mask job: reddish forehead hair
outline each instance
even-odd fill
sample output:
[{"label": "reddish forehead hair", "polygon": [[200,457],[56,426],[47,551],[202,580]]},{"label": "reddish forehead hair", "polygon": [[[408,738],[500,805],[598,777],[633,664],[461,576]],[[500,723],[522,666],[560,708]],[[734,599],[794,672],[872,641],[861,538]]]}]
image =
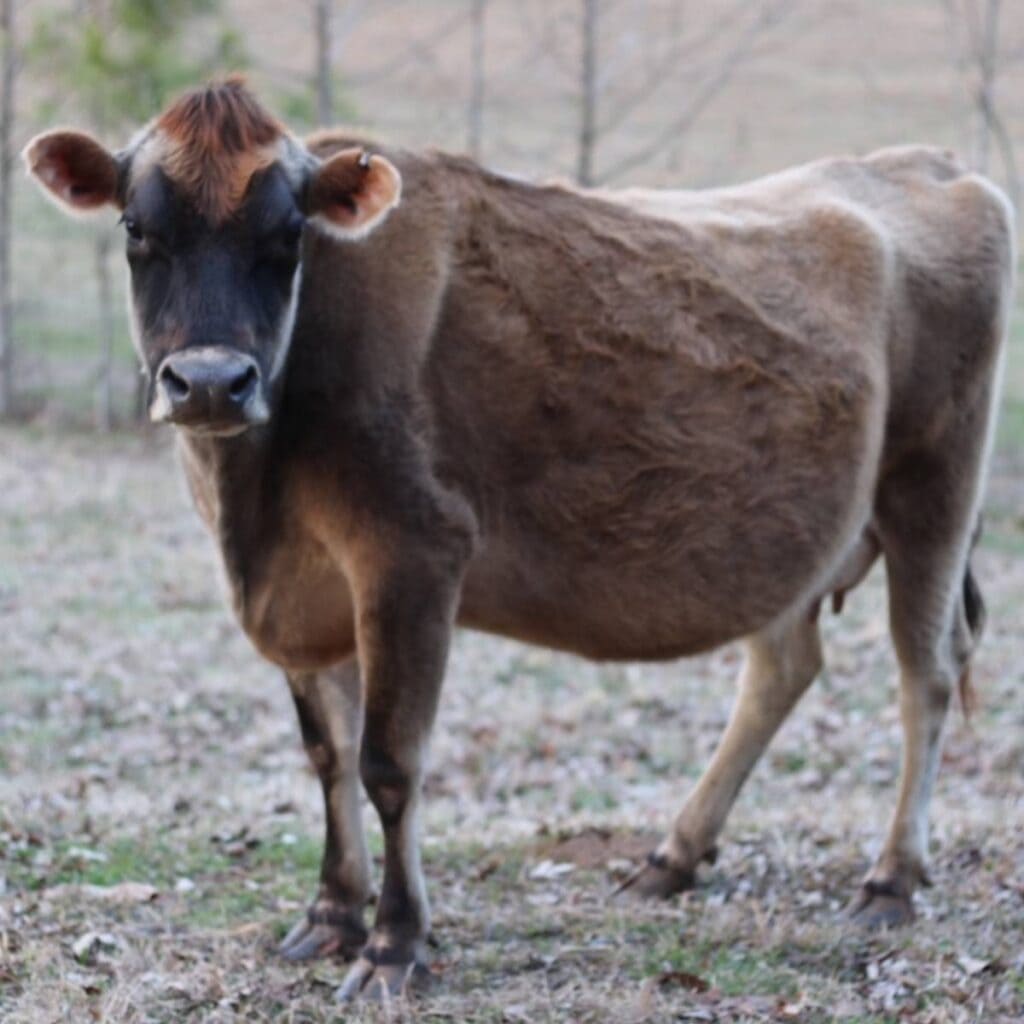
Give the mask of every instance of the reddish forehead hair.
[{"label": "reddish forehead hair", "polygon": [[200,211],[215,222],[222,222],[237,208],[254,173],[272,163],[276,155],[271,146],[285,133],[283,127],[262,108],[241,77],[233,76],[186,94],[176,101],[157,121],[156,128],[165,145],[159,161],[163,169],[190,197]]}]

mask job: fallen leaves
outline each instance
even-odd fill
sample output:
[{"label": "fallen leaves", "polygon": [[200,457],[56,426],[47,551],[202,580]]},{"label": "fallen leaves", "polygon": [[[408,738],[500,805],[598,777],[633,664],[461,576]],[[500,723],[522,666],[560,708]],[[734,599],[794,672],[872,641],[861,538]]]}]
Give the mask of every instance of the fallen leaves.
[{"label": "fallen leaves", "polygon": [[112,933],[103,933],[90,931],[85,933],[72,942],[71,951],[76,960],[84,964],[90,964],[94,961],[99,952],[118,949],[119,940]]},{"label": "fallen leaves", "polygon": [[53,900],[76,900],[81,899],[114,905],[144,904],[155,901],[160,895],[157,888],[147,883],[127,881],[108,886],[88,884],[63,884],[51,887],[44,891],[44,897]]}]

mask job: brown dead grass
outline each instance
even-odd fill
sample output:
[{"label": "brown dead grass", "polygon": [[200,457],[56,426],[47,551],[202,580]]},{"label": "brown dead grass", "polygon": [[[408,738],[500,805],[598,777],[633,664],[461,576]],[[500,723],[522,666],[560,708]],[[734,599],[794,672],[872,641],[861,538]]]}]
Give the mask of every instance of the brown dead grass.
[{"label": "brown dead grass", "polygon": [[[895,794],[899,736],[881,578],[873,576],[827,628],[829,669],[783,730],[740,798],[715,865],[704,870],[701,888],[664,906],[624,906],[608,898],[631,863],[646,850],[706,760],[727,715],[740,653],[734,648],[672,666],[599,666],[466,633],[456,644],[435,740],[424,828],[425,860],[435,911],[437,990],[391,1018],[430,1021],[821,1021],[1010,1022],[1024,1018],[1024,615],[1024,474],[1004,461],[993,483],[988,534],[976,568],[992,614],[975,673],[983,703],[971,726],[952,721],[934,806],[933,889],[921,894],[919,924],[905,932],[868,937],[849,930],[842,911],[880,841]],[[328,1021],[342,1019],[332,999],[345,967],[334,961],[299,967],[279,962],[273,946],[314,890],[321,826],[318,791],[304,763],[286,688],[251,652],[221,606],[211,552],[183,493],[164,437],[100,440],[2,431],[0,437],[0,1017],[4,1022]],[[343,1019],[388,1019],[383,1011],[361,1010]]]}]

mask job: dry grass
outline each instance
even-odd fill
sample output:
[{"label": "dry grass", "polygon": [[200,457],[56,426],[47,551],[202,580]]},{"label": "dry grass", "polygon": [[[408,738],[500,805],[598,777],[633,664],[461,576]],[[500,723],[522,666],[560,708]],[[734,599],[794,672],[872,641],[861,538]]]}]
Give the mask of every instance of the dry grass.
[{"label": "dry grass", "polygon": [[[602,667],[469,634],[457,643],[436,736],[425,825],[425,857],[436,917],[436,992],[414,1009],[391,1014],[426,1021],[1019,1021],[1024,1015],[1024,666],[1020,628],[1024,609],[1024,476],[1004,461],[993,483],[989,529],[977,568],[992,614],[975,675],[984,703],[971,728],[953,721],[934,807],[934,889],[923,893],[915,929],[869,938],[848,929],[841,911],[879,842],[894,798],[899,739],[881,579],[874,575],[828,628],[829,669],[784,729],[738,803],[717,862],[698,891],[662,907],[619,906],[607,898],[628,859],[646,846],[704,763],[727,715],[738,658],[736,648],[674,666]],[[300,968],[277,961],[273,947],[314,889],[321,827],[317,789],[306,768],[285,687],[249,650],[220,604],[211,552],[184,497],[165,438],[73,439],[0,431],[0,637],[0,1017],[6,1022],[326,1021],[340,1019],[332,996],[345,967],[332,961]]]}]

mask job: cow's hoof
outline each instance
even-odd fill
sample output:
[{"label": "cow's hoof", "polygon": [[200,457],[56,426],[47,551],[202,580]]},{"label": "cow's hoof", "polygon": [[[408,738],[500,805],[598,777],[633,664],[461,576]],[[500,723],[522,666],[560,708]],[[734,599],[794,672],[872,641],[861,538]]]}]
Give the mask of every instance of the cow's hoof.
[{"label": "cow's hoof", "polygon": [[868,880],[861,887],[850,908],[851,919],[859,926],[869,930],[878,930],[884,928],[897,928],[911,923],[915,917],[911,893],[907,887],[898,882]]},{"label": "cow's hoof", "polygon": [[653,852],[648,855],[646,864],[622,883],[614,893],[614,897],[626,897],[644,900],[666,899],[680,892],[694,888],[696,880],[695,871],[673,867],[661,853]]},{"label": "cow's hoof", "polygon": [[[365,950],[354,963],[336,994],[338,1001],[348,1002],[359,1000],[371,1002],[385,1002],[396,999],[405,999],[430,987],[433,977],[427,966],[417,959],[401,962],[374,962],[380,959],[380,954],[370,950]],[[388,956],[388,960],[398,958]]]},{"label": "cow's hoof", "polygon": [[289,932],[279,946],[279,954],[292,962],[337,955],[349,960],[355,957],[367,939],[367,932],[361,920],[361,914],[351,909],[329,904],[321,900],[314,904]]}]

